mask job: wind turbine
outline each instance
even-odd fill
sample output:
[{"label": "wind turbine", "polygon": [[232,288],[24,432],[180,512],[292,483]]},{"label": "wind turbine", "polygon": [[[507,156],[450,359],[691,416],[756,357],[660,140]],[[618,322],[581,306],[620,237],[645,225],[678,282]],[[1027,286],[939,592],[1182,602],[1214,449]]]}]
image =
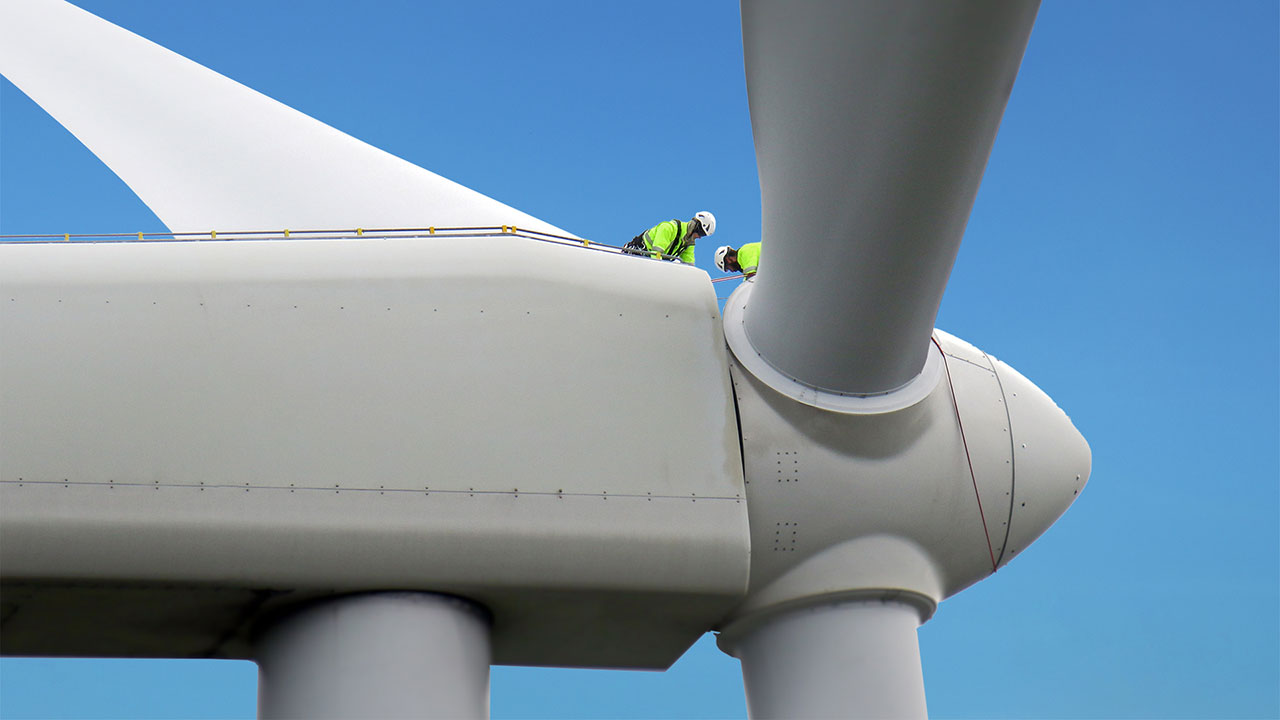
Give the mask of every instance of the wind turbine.
[{"label": "wind turbine", "polygon": [[[0,70],[96,152],[175,230],[503,226],[495,236],[257,241],[3,245],[4,316],[0,571],[4,585],[4,653],[255,657],[262,667],[262,715],[484,715],[489,663],[666,668],[706,629],[719,629],[721,646],[741,659],[753,716],[920,716],[926,709],[914,630],[942,599],[987,576],[1037,537],[1068,505],[1088,478],[1089,450],[1064,414],[1017,371],[931,325],[1035,12],[1035,5],[817,4],[795,8],[744,2],[743,37],[765,215],[763,271],[729,300],[723,326],[706,276],[692,269],[516,237],[504,228],[573,236],[374,149],[58,0],[12,0],[3,6]],[[687,372],[660,385],[645,381],[654,364],[676,358]]]}]

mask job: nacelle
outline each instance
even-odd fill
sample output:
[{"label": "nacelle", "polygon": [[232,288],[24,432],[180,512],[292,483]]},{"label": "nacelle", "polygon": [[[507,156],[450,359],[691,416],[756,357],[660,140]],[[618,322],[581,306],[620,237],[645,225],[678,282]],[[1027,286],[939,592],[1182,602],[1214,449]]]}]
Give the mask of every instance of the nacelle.
[{"label": "nacelle", "polygon": [[278,606],[345,593],[414,589],[466,597],[493,613],[494,660],[499,663],[665,668],[741,599],[748,580],[748,530],[739,448],[716,299],[704,273],[693,268],[513,237],[398,239],[0,244],[0,584],[3,588],[5,654],[248,657],[253,620]]}]

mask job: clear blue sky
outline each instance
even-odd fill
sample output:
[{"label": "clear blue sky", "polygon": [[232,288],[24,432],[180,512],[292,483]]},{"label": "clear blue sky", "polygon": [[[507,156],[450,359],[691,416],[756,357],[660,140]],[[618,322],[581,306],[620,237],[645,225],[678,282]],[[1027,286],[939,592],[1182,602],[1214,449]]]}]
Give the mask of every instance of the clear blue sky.
[{"label": "clear blue sky", "polygon": [[[1280,718],[1280,44],[1275,0],[1208,2],[1050,0],[1042,7],[937,323],[1009,363],[1040,385],[1070,414],[1093,448],[1093,477],[1075,505],[1042,539],[996,575],[944,603],[919,633],[930,709],[935,717],[1158,718]],[[716,239],[735,244],[759,238],[759,197],[742,68],[738,8],[734,2],[422,2],[81,0],[81,6],[375,145],[587,238],[620,243],[656,221],[710,208],[719,218]],[[7,718],[251,717],[255,710],[256,669],[243,661],[0,660],[0,716]],[[126,232],[164,230],[140,201],[73,138],[6,82],[0,85],[0,233]],[[744,717],[738,664],[705,639],[666,674],[495,668],[491,680],[493,717]],[[711,268],[711,252],[703,247],[698,265]]]}]

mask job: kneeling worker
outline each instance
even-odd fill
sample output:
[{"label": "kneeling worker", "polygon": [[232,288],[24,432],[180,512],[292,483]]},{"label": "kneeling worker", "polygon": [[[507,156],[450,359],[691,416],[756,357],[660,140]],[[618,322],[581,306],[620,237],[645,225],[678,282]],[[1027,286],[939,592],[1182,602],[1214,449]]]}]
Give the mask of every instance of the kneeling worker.
[{"label": "kneeling worker", "polygon": [[676,220],[663,221],[633,239],[624,246],[623,250],[630,254],[649,255],[659,260],[664,255],[673,257],[686,264],[694,264],[696,239],[712,235],[715,230],[715,219],[712,213],[700,210],[689,223]]},{"label": "kneeling worker", "polygon": [[736,250],[729,246],[722,246],[716,251],[715,264],[722,272],[741,272],[748,279],[752,278],[757,272],[761,246],[760,242],[745,244]]}]

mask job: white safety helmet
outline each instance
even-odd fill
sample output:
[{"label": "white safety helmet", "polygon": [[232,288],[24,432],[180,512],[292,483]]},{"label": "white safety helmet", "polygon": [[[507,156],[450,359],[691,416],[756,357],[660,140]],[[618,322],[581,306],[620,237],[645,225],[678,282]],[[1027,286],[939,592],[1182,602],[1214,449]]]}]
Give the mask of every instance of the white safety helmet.
[{"label": "white safety helmet", "polygon": [[730,246],[720,246],[715,253],[715,266],[722,272],[728,272],[725,265],[725,259],[727,255],[732,249]]},{"label": "white safety helmet", "polygon": [[706,236],[710,236],[714,234],[716,221],[714,216],[711,212],[705,211],[700,211],[695,214],[694,219],[698,221],[703,229]]}]

